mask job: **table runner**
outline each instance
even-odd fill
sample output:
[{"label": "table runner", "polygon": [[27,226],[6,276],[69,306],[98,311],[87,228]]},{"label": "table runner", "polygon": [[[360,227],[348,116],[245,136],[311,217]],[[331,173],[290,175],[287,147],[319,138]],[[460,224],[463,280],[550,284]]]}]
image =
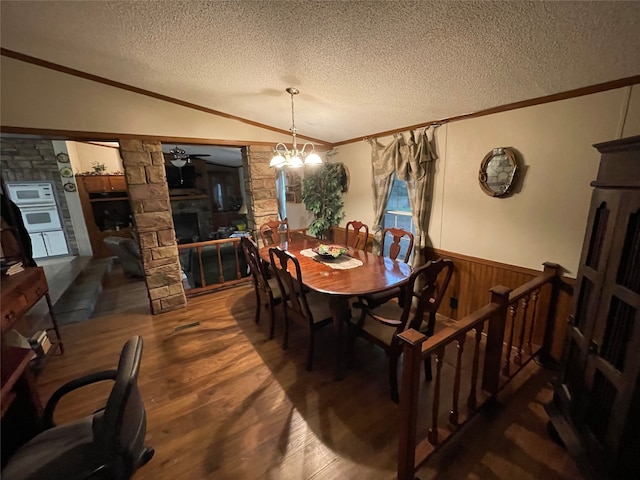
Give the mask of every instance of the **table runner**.
[{"label": "table runner", "polygon": [[317,261],[326,265],[334,269],[350,269],[358,267],[363,265],[362,261],[345,254],[340,257],[336,259],[326,260],[320,256],[313,252],[311,248],[299,251],[301,252],[299,253],[307,257],[313,258]]}]

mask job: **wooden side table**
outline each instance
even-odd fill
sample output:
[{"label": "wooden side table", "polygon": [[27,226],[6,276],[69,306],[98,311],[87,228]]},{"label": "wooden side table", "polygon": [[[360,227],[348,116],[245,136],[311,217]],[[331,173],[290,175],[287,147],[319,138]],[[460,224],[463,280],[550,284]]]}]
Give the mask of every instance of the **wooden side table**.
[{"label": "wooden side table", "polygon": [[52,325],[47,331],[55,331],[56,338],[52,350],[59,347],[61,354],[65,351],[53,311],[44,270],[40,267],[30,267],[15,275],[1,277],[0,282],[1,333],[2,333],[0,366],[1,376],[0,408],[2,420],[2,448],[3,460],[12,451],[38,432],[42,410],[42,405],[33,375],[28,366],[35,354],[31,348],[21,348],[6,344],[5,335],[43,296],[46,300]]}]

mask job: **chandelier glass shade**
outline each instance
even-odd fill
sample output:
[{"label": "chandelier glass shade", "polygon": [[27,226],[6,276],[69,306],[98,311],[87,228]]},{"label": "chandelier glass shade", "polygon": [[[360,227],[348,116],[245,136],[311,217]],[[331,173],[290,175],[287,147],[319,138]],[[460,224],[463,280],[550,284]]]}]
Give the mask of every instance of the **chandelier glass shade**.
[{"label": "chandelier glass shade", "polygon": [[297,128],[295,127],[294,108],[294,95],[299,94],[299,90],[292,87],[285,89],[291,96],[291,107],[292,125],[290,129],[292,133],[292,148],[288,149],[284,143],[276,143],[274,155],[270,162],[270,167],[283,168],[299,168],[308,165],[317,165],[323,163],[319,155],[315,153],[313,143],[309,142],[305,143],[302,148],[298,149],[297,140]]}]

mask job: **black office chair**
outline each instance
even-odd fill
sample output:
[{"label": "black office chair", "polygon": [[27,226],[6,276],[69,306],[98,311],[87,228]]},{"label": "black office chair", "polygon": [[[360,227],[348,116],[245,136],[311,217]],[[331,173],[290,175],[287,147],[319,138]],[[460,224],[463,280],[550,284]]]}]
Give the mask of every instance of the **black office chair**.
[{"label": "black office chair", "polygon": [[[141,337],[136,336],[129,339],[122,349],[117,369],[93,373],[67,383],[55,391],[45,407],[43,418],[45,430],[20,448],[1,473],[2,480],[32,480],[129,479],[137,469],[148,462],[154,456],[154,450],[144,444],[146,429],[146,414],[137,384],[143,344]],[[54,409],[61,398],[68,393],[81,387],[105,380],[115,381],[105,407],[91,415],[67,424],[56,426],[53,421]]]}]

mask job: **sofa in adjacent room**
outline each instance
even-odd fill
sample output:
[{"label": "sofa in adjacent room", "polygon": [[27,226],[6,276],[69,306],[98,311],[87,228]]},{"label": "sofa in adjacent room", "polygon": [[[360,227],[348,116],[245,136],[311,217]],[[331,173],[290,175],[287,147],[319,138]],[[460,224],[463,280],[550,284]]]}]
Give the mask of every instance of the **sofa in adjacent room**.
[{"label": "sofa in adjacent room", "polygon": [[121,263],[124,273],[128,276],[144,277],[144,273],[140,250],[136,241],[132,238],[113,236],[104,237],[104,242],[118,259],[119,263]]}]

